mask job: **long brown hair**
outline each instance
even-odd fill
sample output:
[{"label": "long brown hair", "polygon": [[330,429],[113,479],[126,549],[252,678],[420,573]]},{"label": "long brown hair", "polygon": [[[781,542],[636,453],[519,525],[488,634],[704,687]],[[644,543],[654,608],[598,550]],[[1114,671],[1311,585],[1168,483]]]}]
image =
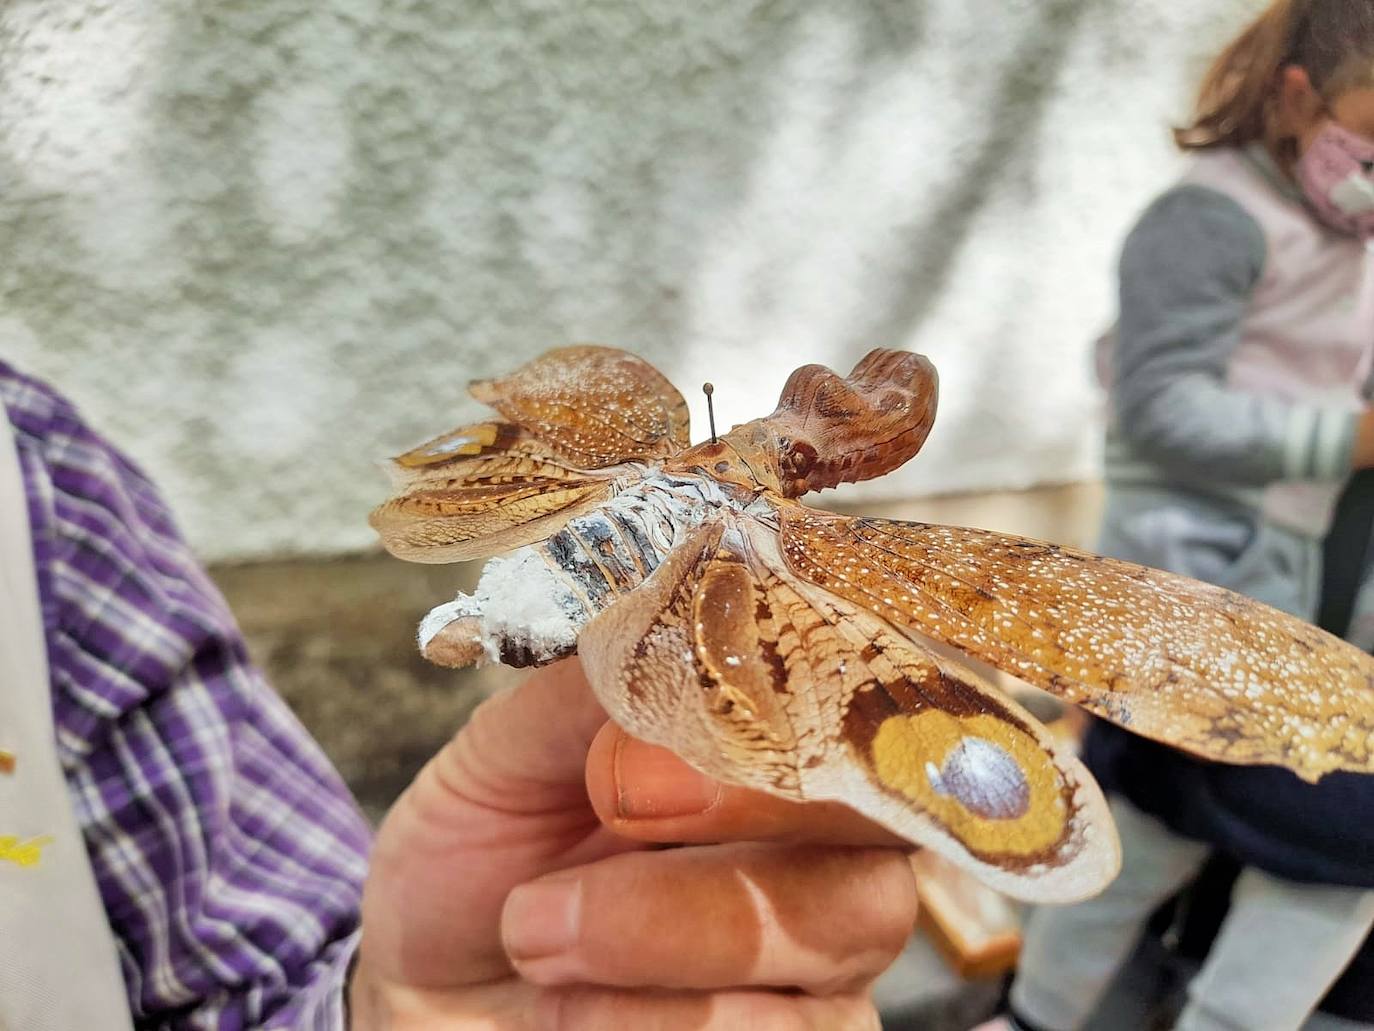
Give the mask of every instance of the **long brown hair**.
[{"label": "long brown hair", "polygon": [[1317,92],[1329,99],[1348,87],[1374,82],[1374,0],[1276,0],[1218,56],[1204,77],[1191,124],[1174,130],[1175,142],[1184,150],[1239,145],[1266,138],[1269,108],[1283,68],[1294,65],[1304,68]]}]

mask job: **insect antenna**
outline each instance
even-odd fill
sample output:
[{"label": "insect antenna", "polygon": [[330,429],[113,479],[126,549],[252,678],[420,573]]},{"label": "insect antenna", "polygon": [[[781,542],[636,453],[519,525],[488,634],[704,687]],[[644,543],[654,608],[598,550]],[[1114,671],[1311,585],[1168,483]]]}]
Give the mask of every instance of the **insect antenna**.
[{"label": "insect antenna", "polygon": [[713,444],[717,443],[717,437],[714,419],[713,402],[713,397],[714,387],[709,381],[703,384],[702,390],[706,397],[708,408],[708,418],[710,430],[710,442]]}]

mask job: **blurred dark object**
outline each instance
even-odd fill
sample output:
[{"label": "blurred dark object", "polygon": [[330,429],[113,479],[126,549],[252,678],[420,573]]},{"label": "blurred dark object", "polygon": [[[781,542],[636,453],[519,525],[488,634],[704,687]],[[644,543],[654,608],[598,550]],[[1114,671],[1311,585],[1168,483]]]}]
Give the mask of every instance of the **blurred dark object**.
[{"label": "blurred dark object", "polygon": [[1033,689],[1022,689],[1013,692],[1013,699],[1041,723],[1047,726],[1065,717],[1070,707],[1060,699],[1044,691]]},{"label": "blurred dark object", "polygon": [[1368,564],[1371,534],[1374,524],[1374,470],[1361,470],[1351,476],[1337,503],[1331,527],[1323,545],[1323,577],[1317,625],[1338,637],[1344,637],[1349,630],[1356,598]]}]

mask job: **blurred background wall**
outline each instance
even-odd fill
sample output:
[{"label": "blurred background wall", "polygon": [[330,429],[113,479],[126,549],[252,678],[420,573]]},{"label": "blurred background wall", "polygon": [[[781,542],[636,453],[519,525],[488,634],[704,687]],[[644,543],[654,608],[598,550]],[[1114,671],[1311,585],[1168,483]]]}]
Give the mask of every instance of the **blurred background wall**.
[{"label": "blurred background wall", "polygon": [[787,0],[506,0],[495,2],[340,0],[140,0],[7,0],[0,16],[0,355],[57,382],[162,482],[195,545],[210,560],[338,554],[372,547],[364,513],[385,491],[374,460],[476,413],[462,386],[561,342],[597,341],[641,350],[690,393],[700,433],[699,382],[712,378],[725,425],[767,412],[788,370],[808,360],[846,367],[873,345],[918,349],[934,357],[942,376],[941,416],[923,456],[867,491],[868,498],[1023,487],[1092,478],[1097,433],[1086,346],[1111,317],[1112,261],[1125,225],[1177,167],[1166,129],[1184,110],[1203,59],[1257,5],[1251,0],[1146,5],[1130,0],[865,0],[829,5]]}]

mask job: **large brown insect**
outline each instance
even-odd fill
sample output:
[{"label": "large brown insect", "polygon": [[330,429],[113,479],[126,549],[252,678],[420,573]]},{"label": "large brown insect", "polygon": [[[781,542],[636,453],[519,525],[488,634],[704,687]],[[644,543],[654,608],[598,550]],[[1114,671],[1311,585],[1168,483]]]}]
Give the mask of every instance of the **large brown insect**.
[{"label": "large brown insect", "polygon": [[421,626],[421,646],[430,658],[452,666],[492,659],[519,666],[545,663],[578,650],[597,696],[611,717],[633,735],[663,745],[714,778],[799,800],[840,800],[913,842],[941,852],[1009,895],[1060,902],[1093,894],[1114,876],[1120,858],[1112,821],[1092,777],[1025,710],[927,642],[943,642],[1143,735],[1222,762],[1283,764],[1310,781],[1333,769],[1374,772],[1374,659],[1308,624],[1218,587],[1066,548],[982,530],[838,515],[800,505],[803,493],[888,473],[917,453],[935,418],[938,379],[927,358],[875,349],[845,378],[814,364],[793,373],[773,414],[691,447],[686,403],[649,363],[625,352],[597,346],[553,350],[506,377],[474,383],[471,392],[503,418],[461,428],[397,457],[398,490],[371,518],[391,553],[420,562],[461,561],[517,551],[488,563],[476,592],[435,609]]}]

